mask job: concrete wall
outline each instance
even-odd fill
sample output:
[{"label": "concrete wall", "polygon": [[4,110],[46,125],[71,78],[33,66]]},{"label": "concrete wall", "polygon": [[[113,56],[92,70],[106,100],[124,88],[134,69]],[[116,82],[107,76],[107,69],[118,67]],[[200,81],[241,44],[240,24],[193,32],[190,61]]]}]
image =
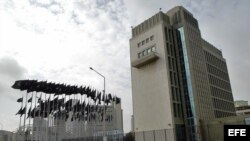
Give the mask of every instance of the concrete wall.
[{"label": "concrete wall", "polygon": [[206,141],[223,141],[224,139],[224,125],[244,125],[246,124],[245,121],[246,118],[250,118],[250,114],[248,115],[240,116],[236,116],[221,118],[219,118],[207,121],[201,121],[202,132],[203,140]]},{"label": "concrete wall", "polygon": [[[167,68],[167,64],[165,56],[165,47],[164,30],[164,26],[163,22],[159,22],[159,23],[153,26],[153,27],[139,35],[138,35],[130,40],[130,48],[131,62],[138,60],[138,52],[140,52],[151,46],[156,46],[156,52],[160,59],[145,65],[139,68],[136,68],[131,66],[133,102],[134,122],[134,131],[137,132],[154,130],[165,129],[172,129],[174,128],[172,116],[172,107],[170,94],[169,79]],[[153,40],[149,42],[142,46],[138,47],[138,43],[150,37],[153,36]],[[170,136],[174,137],[174,131]]]}]

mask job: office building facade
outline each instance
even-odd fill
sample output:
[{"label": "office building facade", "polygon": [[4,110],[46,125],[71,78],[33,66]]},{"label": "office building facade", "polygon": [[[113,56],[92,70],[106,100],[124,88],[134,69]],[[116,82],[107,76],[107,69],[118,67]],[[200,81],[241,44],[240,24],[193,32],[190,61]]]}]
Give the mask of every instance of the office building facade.
[{"label": "office building facade", "polygon": [[173,140],[188,140],[192,141],[201,140],[200,120],[209,120],[215,118],[231,116],[235,116],[235,111],[231,87],[226,62],[222,55],[221,51],[216,48],[202,38],[198,24],[198,22],[188,10],[181,6],[177,6],[165,13],[160,12],[143,22],[137,26],[132,28],[132,37],[130,41],[131,75],[132,83],[133,113],[134,111],[133,120],[134,132],[141,132],[165,129],[173,131],[167,133]]}]

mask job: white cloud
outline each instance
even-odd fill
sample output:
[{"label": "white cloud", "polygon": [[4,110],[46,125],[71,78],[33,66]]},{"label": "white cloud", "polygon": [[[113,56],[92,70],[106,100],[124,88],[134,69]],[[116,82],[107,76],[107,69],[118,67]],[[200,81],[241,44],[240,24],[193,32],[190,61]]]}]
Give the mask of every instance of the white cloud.
[{"label": "white cloud", "polygon": [[[22,3],[18,1],[13,1],[15,7],[5,7],[0,16],[5,18],[4,22],[0,22],[0,28],[1,32],[0,37],[4,41],[0,42],[3,51],[0,55],[14,56],[19,62],[23,66],[27,69],[28,75],[27,77],[31,79],[45,79],[50,81],[63,82],[81,85],[90,85],[101,90],[103,85],[102,80],[98,75],[88,69],[90,65],[102,73],[107,77],[107,91],[122,97],[122,102],[125,113],[124,123],[130,122],[130,118],[132,107],[127,105],[132,105],[131,101],[130,82],[129,64],[128,31],[126,26],[127,22],[124,18],[125,14],[119,9],[124,9],[120,1],[108,1],[108,3],[98,3],[95,1],[52,1],[39,1],[31,0]],[[125,131],[130,131],[130,124],[124,124]],[[123,64],[121,62],[127,62]]]}]

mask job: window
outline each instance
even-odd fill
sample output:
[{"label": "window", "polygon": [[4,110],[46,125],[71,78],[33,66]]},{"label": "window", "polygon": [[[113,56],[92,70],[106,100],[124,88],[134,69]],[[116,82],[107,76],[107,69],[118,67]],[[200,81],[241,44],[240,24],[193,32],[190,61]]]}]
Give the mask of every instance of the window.
[{"label": "window", "polygon": [[152,51],[151,50],[149,47],[147,50],[148,54]]},{"label": "window", "polygon": [[141,42],[139,42],[138,45],[139,48],[141,46]]},{"label": "window", "polygon": [[178,104],[178,109],[179,117],[183,117],[182,116],[181,104]]},{"label": "window", "polygon": [[142,52],[141,51],[139,54],[138,52],[138,58],[144,57],[143,56]]},{"label": "window", "polygon": [[143,46],[145,44],[145,40],[143,40],[142,43]]},{"label": "window", "polygon": [[150,37],[151,42],[154,38],[153,34],[151,37],[150,35]]},{"label": "window", "polygon": [[176,77],[176,73],[174,72],[173,71],[174,83],[176,86],[177,84]]},{"label": "window", "polygon": [[169,44],[167,42],[167,54],[170,55],[170,53]]},{"label": "window", "polygon": [[147,44],[149,42],[149,38],[147,38],[146,41]]},{"label": "window", "polygon": [[175,62],[173,58],[172,59],[173,70],[175,70]]},{"label": "window", "polygon": [[143,52],[143,56],[146,56],[147,54],[147,50],[144,50]]},{"label": "window", "polygon": [[173,53],[174,55],[173,51],[173,47],[170,43],[170,55],[173,56],[174,56]]},{"label": "window", "polygon": [[177,87],[175,93],[176,91],[176,97],[177,101],[180,101],[180,97],[179,92]]},{"label": "window", "polygon": [[168,57],[169,69],[172,69],[172,66],[170,57]]},{"label": "window", "polygon": [[171,87],[172,94],[172,98],[175,102],[176,98],[176,95],[174,87]]},{"label": "window", "polygon": [[171,70],[170,73],[170,83],[173,84],[173,78]]},{"label": "window", "polygon": [[171,31],[172,30],[168,29],[169,38],[169,42],[173,43],[172,42],[172,36]]},{"label": "window", "polygon": [[151,47],[152,52],[156,52],[156,49],[154,45],[153,47]]},{"label": "window", "polygon": [[177,117],[177,107],[175,103],[172,105],[174,105],[173,110],[174,108],[174,117]]}]

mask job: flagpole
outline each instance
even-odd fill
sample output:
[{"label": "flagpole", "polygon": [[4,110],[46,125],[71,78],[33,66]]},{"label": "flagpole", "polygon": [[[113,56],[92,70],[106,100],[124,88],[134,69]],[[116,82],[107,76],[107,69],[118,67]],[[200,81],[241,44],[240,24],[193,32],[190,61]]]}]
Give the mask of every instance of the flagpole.
[{"label": "flagpole", "polygon": [[81,139],[82,127],[82,120],[81,122],[82,118],[81,120],[82,116],[82,96],[80,93],[80,106],[79,119],[80,117],[79,124],[79,136]]},{"label": "flagpole", "polygon": [[44,123],[46,123],[45,127],[46,135],[46,140],[49,140],[49,135],[50,137],[49,132],[49,122],[50,116],[49,118],[50,112],[49,114],[50,106],[50,101],[51,95],[49,95],[48,104],[47,111],[46,109],[47,117],[47,121]]},{"label": "flagpole", "polygon": [[[79,110],[78,108],[78,139],[80,139],[80,129],[81,123],[80,118],[81,120],[80,116],[81,117],[80,115],[81,111],[81,107],[80,108]],[[78,97],[80,102],[79,103],[77,109],[80,105],[81,106],[81,102],[82,102],[81,99],[82,101],[81,96],[80,94],[80,98]]]},{"label": "flagpole", "polygon": [[[52,121],[51,125],[53,128],[52,127],[52,132],[55,133],[55,122],[54,112],[55,108],[54,110],[55,106],[55,97],[56,97],[54,94],[53,99],[52,112]],[[54,139],[54,135],[53,133],[53,137]],[[58,95],[58,97],[59,97],[59,96]],[[57,134],[55,134],[55,135],[56,135]],[[56,141],[57,141],[57,140],[56,139]]]},{"label": "flagpole", "polygon": [[[58,104],[59,104],[57,101],[56,106],[57,107],[52,106],[57,109],[53,111],[55,112],[54,115],[54,120],[53,121],[55,133],[55,140],[57,141],[58,140],[58,136],[59,132],[58,134],[59,122],[59,118],[61,113],[59,113],[60,109],[59,111],[60,106],[58,109]],[[55,104],[55,101],[52,103]],[[58,94],[58,98],[59,100],[59,96]]]},{"label": "flagpole", "polygon": [[42,122],[41,124],[42,118],[42,114],[43,116],[42,109],[42,91],[40,94],[40,105],[39,114],[39,118],[36,119],[39,121],[37,126],[38,130],[37,135],[38,140],[42,139],[41,138],[42,128],[41,126]]},{"label": "flagpole", "polygon": [[94,106],[93,115],[94,113],[93,117],[94,115],[93,124],[93,140],[95,141],[95,126],[96,122],[95,124],[96,118],[96,102],[97,101],[93,100]]},{"label": "flagpole", "polygon": [[77,110],[77,114],[76,118],[77,116],[77,121],[75,122],[78,122],[77,133],[77,139],[81,138],[79,137],[80,135],[80,127],[79,114],[79,110],[81,109],[78,109],[81,102],[80,98],[79,97],[77,92],[77,99],[79,100],[77,106],[76,110],[77,108],[76,112]]},{"label": "flagpole", "polygon": [[34,121],[36,110],[36,101],[37,97],[37,93],[36,91],[35,98],[35,105],[34,109],[33,118],[32,129],[32,133],[31,140],[33,141],[34,135]]},{"label": "flagpole", "polygon": [[83,135],[82,136],[84,139],[86,134],[85,129],[85,109],[86,107],[85,96],[83,100],[84,106],[84,108],[82,105],[83,110],[82,108],[82,121],[83,119],[82,123],[83,121],[82,127],[82,131]]},{"label": "flagpole", "polygon": [[[68,117],[66,121],[64,122],[68,122],[67,121],[69,117],[69,112],[72,112],[71,111],[70,106],[70,102],[71,101],[69,101],[68,108],[69,111],[67,111],[68,113],[67,112],[68,116]],[[65,138],[69,138],[69,136],[66,136],[67,133],[69,133],[65,130]],[[72,95],[69,95],[69,100],[72,100],[71,99],[70,96]],[[65,124],[66,127],[66,123]]]},{"label": "flagpole", "polygon": [[[62,139],[58,139],[61,140],[62,140],[63,136],[64,135],[59,135],[61,134],[60,129],[60,127],[65,130],[63,131],[65,132],[66,131],[65,127],[66,128],[65,122],[65,118],[64,120],[64,128],[63,127],[63,123],[62,125],[60,125],[60,120],[57,120],[59,121],[58,124],[58,128],[57,129],[58,133],[58,137]],[[66,105],[64,105],[64,111],[65,111],[63,114],[61,111],[60,115],[61,113],[61,117],[60,118],[62,119],[62,117],[66,118],[66,109]],[[64,103],[62,104],[65,104],[66,100],[66,94],[64,94]],[[63,122],[61,122],[62,124]],[[62,121],[63,121],[63,120],[61,120]]]},{"label": "flagpole", "polygon": [[[66,105],[67,104],[67,95],[65,94],[65,115],[64,116],[65,116],[65,119],[64,119],[64,126],[65,126],[64,131],[62,131],[64,134],[62,135],[62,137],[64,139],[66,138],[66,120],[68,120],[66,118],[67,117],[67,113],[66,113],[67,107],[68,105]],[[63,123],[62,123],[63,124]],[[63,126],[63,125],[62,126]]]},{"label": "flagpole", "polygon": [[26,100],[25,105],[25,109],[24,122],[24,126],[23,127],[24,131],[24,135],[23,140],[25,141],[25,130],[26,124],[25,126],[26,122],[26,118],[27,104],[28,92],[26,92],[26,97],[25,102]]},{"label": "flagpole", "polygon": [[[53,110],[54,114],[53,115],[53,123],[55,135],[55,140],[57,141],[58,139],[57,140],[58,136],[58,131],[59,123],[58,125],[59,118],[60,114],[59,116],[60,112],[59,114],[58,102],[56,103],[56,107],[55,106],[55,100],[53,103],[53,108],[54,108],[57,108]],[[58,94],[58,98],[59,100],[59,96]]]},{"label": "flagpole", "polygon": [[46,104],[46,99],[47,95],[45,92],[44,97],[45,97],[44,104],[43,114],[42,121],[42,133],[43,137],[42,135],[42,139],[43,141],[45,137],[46,138],[45,132],[46,132],[44,129],[44,122],[45,118]]},{"label": "flagpole", "polygon": [[[32,107],[33,103],[32,105],[33,101],[32,103],[33,97],[33,93],[32,91],[31,98],[31,104],[30,111],[28,112],[30,112],[28,116],[29,116],[29,129],[30,127],[31,113]],[[29,133],[29,139],[31,139],[31,135]],[[29,101],[28,100],[28,102],[29,102]]]},{"label": "flagpole", "polygon": [[86,120],[85,122],[86,111],[85,110],[87,105],[86,104],[86,98],[84,95],[83,100],[84,106],[82,105],[83,106],[82,109],[82,123],[83,121],[82,128],[82,133],[83,133],[82,137],[85,138],[86,134]]},{"label": "flagpole", "polygon": [[42,92],[41,91],[40,96],[39,100],[40,98],[39,105],[39,114],[37,120],[38,124],[36,128],[38,129],[36,135],[37,133],[36,137],[37,136],[38,141],[40,140],[40,134],[38,133],[41,133],[41,123],[40,125],[41,118],[42,112],[41,114],[42,110],[41,112],[42,108],[42,104],[41,106],[42,102],[41,103],[42,99]]},{"label": "flagpole", "polygon": [[89,104],[87,111],[88,109],[87,122],[87,126],[88,132],[88,136],[90,136],[90,124],[89,126],[90,122],[89,124],[90,119],[89,121],[90,109],[90,105],[89,98],[87,96],[88,100],[88,106]]},{"label": "flagpole", "polygon": [[[21,120],[22,114],[20,114],[19,128],[19,135],[21,135]],[[21,110],[22,111],[24,99],[24,95],[22,95],[22,99]]]}]

